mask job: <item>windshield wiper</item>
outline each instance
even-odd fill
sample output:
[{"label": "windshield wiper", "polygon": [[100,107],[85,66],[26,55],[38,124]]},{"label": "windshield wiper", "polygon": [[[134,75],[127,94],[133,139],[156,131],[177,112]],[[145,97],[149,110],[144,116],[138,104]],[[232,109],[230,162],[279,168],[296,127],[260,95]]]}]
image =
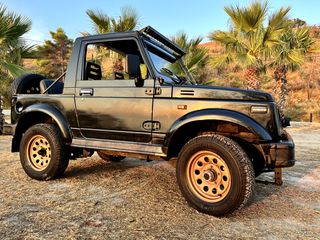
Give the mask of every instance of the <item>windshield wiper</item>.
[{"label": "windshield wiper", "polygon": [[160,72],[161,71],[164,72],[169,75],[169,76],[175,83],[180,85],[182,81],[178,76],[173,73],[170,69],[166,68],[161,68]]},{"label": "windshield wiper", "polygon": [[190,83],[192,85],[197,85],[196,81],[193,78],[193,77],[185,65],[182,59],[177,60],[179,61],[181,67],[187,76],[187,77],[186,81]]}]

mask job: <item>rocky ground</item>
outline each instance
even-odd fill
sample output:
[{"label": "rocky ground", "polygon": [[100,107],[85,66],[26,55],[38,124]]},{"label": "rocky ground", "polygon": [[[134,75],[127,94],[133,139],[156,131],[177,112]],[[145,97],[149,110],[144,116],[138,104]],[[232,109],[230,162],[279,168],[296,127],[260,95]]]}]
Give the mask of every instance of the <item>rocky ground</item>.
[{"label": "rocky ground", "polygon": [[320,127],[296,126],[289,129],[296,143],[296,157],[298,161],[293,168],[285,169],[283,173],[284,186],[276,186],[272,184],[273,174],[269,173],[261,175],[257,181],[255,198],[250,205],[226,218],[218,218],[200,213],[189,207],[181,195],[175,179],[175,170],[169,162],[147,162],[134,159],[126,159],[119,163],[113,163],[105,162],[96,155],[90,158],[73,161],[72,160],[63,178],[46,182],[40,182],[29,178],[22,170],[17,153],[10,153],[10,136],[0,136],[0,239],[255,239],[319,239],[320,231]]}]

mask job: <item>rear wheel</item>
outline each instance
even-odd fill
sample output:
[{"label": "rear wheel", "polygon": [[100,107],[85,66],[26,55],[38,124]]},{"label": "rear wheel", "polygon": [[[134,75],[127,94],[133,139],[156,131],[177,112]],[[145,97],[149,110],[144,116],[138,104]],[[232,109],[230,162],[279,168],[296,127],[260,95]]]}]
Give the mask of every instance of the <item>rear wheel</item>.
[{"label": "rear wheel", "polygon": [[254,191],[254,172],[252,164],[250,160],[246,154],[237,143],[230,139],[223,136],[215,135],[203,135],[190,140],[182,149],[179,155],[177,163],[177,179],[182,193],[190,205],[200,211],[211,215],[220,216],[228,214],[245,205],[252,196]]},{"label": "rear wheel", "polygon": [[70,153],[68,147],[63,143],[59,128],[57,126],[50,124],[36,124],[28,129],[24,134],[21,140],[20,147],[20,160],[23,168],[29,177],[39,180],[47,180],[55,178],[61,176],[64,172],[68,165]]},{"label": "rear wheel", "polygon": [[105,160],[106,161],[118,162],[124,159],[126,158],[123,156],[117,156],[105,154],[105,153],[101,151],[97,151],[97,153],[101,159]]}]

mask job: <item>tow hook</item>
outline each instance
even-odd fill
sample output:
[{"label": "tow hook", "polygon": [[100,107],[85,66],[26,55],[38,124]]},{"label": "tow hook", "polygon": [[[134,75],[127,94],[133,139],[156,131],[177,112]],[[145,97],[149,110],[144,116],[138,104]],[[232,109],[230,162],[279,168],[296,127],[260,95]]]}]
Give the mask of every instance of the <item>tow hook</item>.
[{"label": "tow hook", "polygon": [[282,168],[275,168],[274,170],[275,176],[274,174],[275,185],[281,186],[283,184],[282,175]]}]

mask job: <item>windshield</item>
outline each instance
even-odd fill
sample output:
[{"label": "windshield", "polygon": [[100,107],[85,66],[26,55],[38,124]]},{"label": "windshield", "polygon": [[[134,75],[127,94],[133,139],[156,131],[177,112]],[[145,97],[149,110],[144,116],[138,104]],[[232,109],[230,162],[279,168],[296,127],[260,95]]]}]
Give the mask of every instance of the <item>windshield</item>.
[{"label": "windshield", "polygon": [[177,58],[172,54],[159,46],[149,42],[150,41],[146,41],[147,50],[154,66],[163,79],[165,83],[170,84],[176,85],[189,84],[194,84],[191,76],[184,65],[181,59]]}]

